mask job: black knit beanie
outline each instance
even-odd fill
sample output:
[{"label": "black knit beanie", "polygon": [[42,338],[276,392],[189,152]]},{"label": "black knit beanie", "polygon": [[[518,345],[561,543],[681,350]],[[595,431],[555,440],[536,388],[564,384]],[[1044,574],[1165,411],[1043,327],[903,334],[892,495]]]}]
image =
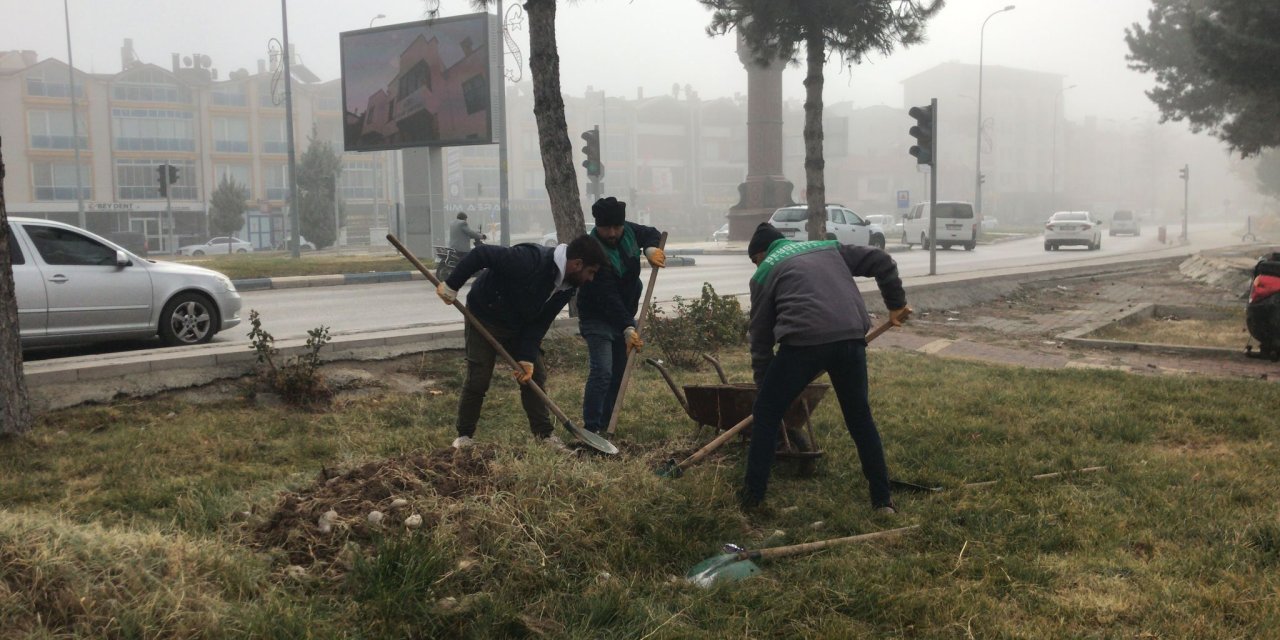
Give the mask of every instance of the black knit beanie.
[{"label": "black knit beanie", "polygon": [[753,256],[759,253],[766,252],[771,244],[775,241],[784,237],[783,234],[770,224],[767,221],[758,226],[750,240],[747,251],[748,256]]},{"label": "black knit beanie", "polygon": [[592,206],[592,214],[597,226],[605,227],[620,226],[624,224],[626,203],[611,196],[597,200]]}]

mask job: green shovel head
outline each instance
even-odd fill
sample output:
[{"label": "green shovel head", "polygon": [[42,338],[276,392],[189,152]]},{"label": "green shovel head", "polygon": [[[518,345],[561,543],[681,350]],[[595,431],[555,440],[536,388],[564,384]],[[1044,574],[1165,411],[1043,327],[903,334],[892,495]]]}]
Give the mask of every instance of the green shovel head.
[{"label": "green shovel head", "polygon": [[565,427],[578,439],[594,449],[605,454],[614,455],[619,453],[619,449],[603,437],[599,435],[586,430],[570,422],[564,422]]},{"label": "green shovel head", "polygon": [[686,575],[686,579],[693,584],[704,588],[708,588],[719,582],[741,580],[760,573],[761,569],[751,560],[738,560],[736,554],[721,554],[707,559],[694,566]]}]

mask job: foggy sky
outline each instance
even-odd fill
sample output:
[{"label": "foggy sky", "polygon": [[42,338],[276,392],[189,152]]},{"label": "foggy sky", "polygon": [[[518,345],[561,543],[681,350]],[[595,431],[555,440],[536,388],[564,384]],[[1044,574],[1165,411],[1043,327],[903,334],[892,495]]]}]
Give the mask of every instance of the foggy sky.
[{"label": "foggy sky", "polygon": [[[704,100],[745,92],[745,76],[735,54],[732,37],[709,38],[704,31],[710,15],[696,0],[581,0],[572,6],[562,1],[557,18],[563,91],[578,96],[589,86],[633,99],[639,85],[648,97],[670,93],[672,84],[691,85]],[[1064,95],[1067,118],[1098,117],[1155,120],[1157,111],[1141,92],[1153,85],[1152,79],[1127,69],[1123,29],[1136,21],[1144,23],[1150,0],[1015,0],[1016,10],[993,17],[986,28],[985,64],[1010,66],[1063,74],[1065,85],[1078,85]],[[69,0],[75,66],[96,73],[119,73],[121,41],[130,37],[141,60],[169,68],[171,53],[210,55],[221,79],[240,67],[256,72],[256,60],[266,58],[267,39],[280,36],[281,12],[276,0],[222,0],[216,3],[188,3],[169,0]],[[1007,5],[1007,0],[952,0],[928,26],[927,42],[885,57],[877,55],[851,71],[829,62],[825,95],[828,104],[849,100],[860,106],[878,105],[903,106],[901,80],[943,62],[978,63],[979,30],[985,16]],[[289,0],[290,38],[302,61],[325,81],[339,76],[338,32],[366,28],[374,15],[387,14],[376,26],[423,19],[422,0],[368,0],[359,4],[321,0]],[[0,50],[33,49],[43,58],[67,59],[62,4],[60,0],[0,0]],[[791,67],[783,80],[786,98],[803,98],[802,71]],[[442,17],[474,11],[466,0],[440,0]],[[525,54],[524,77],[527,81],[528,22],[514,35]]]}]

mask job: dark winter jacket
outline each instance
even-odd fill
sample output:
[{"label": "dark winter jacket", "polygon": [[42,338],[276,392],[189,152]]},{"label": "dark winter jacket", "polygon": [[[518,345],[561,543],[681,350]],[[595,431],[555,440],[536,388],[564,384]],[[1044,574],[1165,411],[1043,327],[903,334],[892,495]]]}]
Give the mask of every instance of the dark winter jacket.
[{"label": "dark winter jacket", "polygon": [[852,277],[875,277],[887,309],[898,309],[906,305],[905,293],[898,275],[896,263],[888,253],[872,247],[842,245],[836,242],[797,242],[778,240],[771,244],[767,255],[750,282],[751,304],[749,331],[753,373],[758,385],[773,358],[774,345],[812,346],[847,340],[864,338],[870,327],[870,319],[861,295]]},{"label": "dark winter jacket", "polygon": [[[611,265],[602,266],[592,282],[582,287],[578,299],[578,309],[580,321],[600,320],[606,322],[620,333],[628,326],[634,326],[642,288],[640,255],[623,256],[623,273],[619,274]],[[633,231],[641,256],[645,249],[659,246],[661,233],[655,228],[630,222],[623,223]]]},{"label": "dark winter jacket", "polygon": [[541,342],[553,321],[573,296],[574,288],[555,291],[559,270],[554,261],[554,249],[532,244],[520,244],[509,247],[481,244],[463,258],[445,282],[451,288],[458,291],[474,273],[485,270],[476,280],[467,296],[467,306],[474,315],[487,324],[492,323],[516,333],[513,357],[521,361],[534,361],[539,353]]}]

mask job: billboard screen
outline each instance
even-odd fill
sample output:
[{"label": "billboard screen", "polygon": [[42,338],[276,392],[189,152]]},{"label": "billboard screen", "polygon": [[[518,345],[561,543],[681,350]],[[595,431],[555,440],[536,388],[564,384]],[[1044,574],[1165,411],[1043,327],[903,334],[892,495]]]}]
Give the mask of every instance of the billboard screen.
[{"label": "billboard screen", "polygon": [[344,148],[348,151],[370,151],[411,147],[492,144],[494,140],[494,111],[501,82],[496,70],[499,53],[490,49],[496,44],[497,20],[488,12],[340,33],[344,125]]}]

